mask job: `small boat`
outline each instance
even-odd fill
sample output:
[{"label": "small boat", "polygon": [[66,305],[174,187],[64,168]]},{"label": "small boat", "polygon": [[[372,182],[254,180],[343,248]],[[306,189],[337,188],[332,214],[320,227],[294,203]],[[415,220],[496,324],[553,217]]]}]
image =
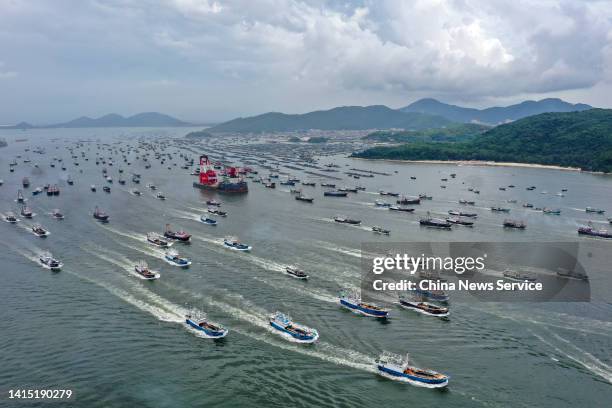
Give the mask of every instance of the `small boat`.
[{"label": "small boat", "polygon": [[591,236],[603,238],[612,238],[612,232],[605,229],[595,229],[590,222],[588,226],[579,227],[578,230],[578,234]]},{"label": "small boat", "polygon": [[344,188],[339,188],[338,191],[345,192],[357,193],[358,192],[357,188],[356,188],[342,187]]},{"label": "small boat", "polygon": [[160,274],[156,272],[150,270],[146,262],[144,261],[140,261],[135,265],[134,269],[141,279],[150,280],[155,280],[160,278]]},{"label": "small boat", "polygon": [[92,192],[96,192],[97,190],[96,186],[92,184],[90,187],[90,189]]},{"label": "small boat", "polygon": [[119,180],[118,178],[118,182],[120,185],[124,185],[126,184],[126,180],[120,178]]},{"label": "small boat", "polygon": [[585,211],[588,213],[604,214],[605,212],[605,210],[591,207],[586,207]]},{"label": "small boat", "polygon": [[145,186],[148,188],[152,190],[156,190],[157,188],[154,184],[150,183],[149,183]]},{"label": "small boat", "polygon": [[396,201],[396,204],[403,205],[411,205],[420,204],[420,198],[412,198],[404,197],[405,196],[402,197]]},{"label": "small boat", "polygon": [[221,202],[214,200],[207,200],[206,203],[209,206],[217,206],[215,207],[221,206]]},{"label": "small boat", "polygon": [[135,189],[133,189],[132,188],[131,193],[136,196],[141,196],[142,194],[139,190]]},{"label": "small boat", "polygon": [[15,214],[12,212],[7,212],[4,216],[4,220],[9,223],[15,224],[16,223],[19,221]]},{"label": "small boat", "polygon": [[314,182],[309,182],[306,181],[302,182],[302,185],[305,186],[312,186],[312,187],[316,186],[316,183]]},{"label": "small boat", "polygon": [[63,266],[63,264],[58,260],[53,257],[50,252],[43,252],[39,257],[39,261],[40,263],[43,267],[52,271],[60,271]]},{"label": "small boat", "polygon": [[311,197],[307,197],[301,194],[295,196],[295,200],[311,203],[313,203],[313,200],[315,200]]},{"label": "small boat", "polygon": [[37,225],[32,226],[31,231],[32,229],[33,234],[39,237],[44,238],[50,235],[50,232],[45,229],[40,225],[37,224]]},{"label": "small boat", "polygon": [[392,205],[391,205],[387,208],[391,211],[408,212],[414,212],[414,210],[416,209],[407,207]]},{"label": "small boat", "polygon": [[333,191],[326,191],[324,192],[324,196],[335,197],[347,197],[348,193],[346,192],[335,190],[331,190]]},{"label": "small boat", "polygon": [[26,200],[23,195],[22,191],[20,190],[18,190],[16,202],[20,203],[24,203]]},{"label": "small boat", "polygon": [[109,193],[111,192],[111,188],[108,186],[104,186],[103,189],[104,192]]},{"label": "small boat", "polygon": [[372,231],[379,234],[388,235],[390,234],[390,230],[382,228],[383,227],[377,226],[373,226],[372,229]]},{"label": "small boat", "polygon": [[30,186],[30,182],[28,178],[26,177],[25,176],[22,180],[22,184],[23,188],[28,188]]},{"label": "small boat", "polygon": [[554,209],[546,208],[546,207],[542,210],[544,214],[556,215],[560,215],[561,213],[561,209]]},{"label": "small boat", "polygon": [[325,187],[334,188],[336,187],[336,185],[331,183],[320,183],[321,187]]},{"label": "small boat", "polygon": [[422,193],[423,194],[419,194],[419,196],[418,196],[420,200],[432,200],[433,197],[429,195]]},{"label": "small boat", "polygon": [[514,281],[523,282],[523,281],[532,282],[536,281],[536,278],[534,276],[524,273],[518,272],[520,271],[505,270],[502,275],[506,278]]},{"label": "small boat", "polygon": [[175,231],[171,230],[170,225],[171,224],[166,224],[166,227],[164,233],[164,237],[170,239],[178,241],[186,242],[190,241],[191,235],[183,231]]},{"label": "small boat", "polygon": [[428,212],[428,216],[419,220],[419,224],[422,226],[435,228],[442,229],[446,229],[450,230],[452,224],[448,222],[448,221],[444,219],[436,218],[431,217]]},{"label": "small boat", "polygon": [[380,200],[375,200],[375,206],[380,207],[387,208],[391,206],[393,204]]},{"label": "small boat", "polygon": [[308,275],[302,270],[298,267],[294,265],[290,265],[285,268],[286,273],[292,277],[299,279],[305,280],[308,279]]},{"label": "small boat", "polygon": [[25,205],[23,205],[21,206],[20,215],[22,216],[29,219],[33,218],[34,215],[31,209]]},{"label": "small boat", "polygon": [[51,216],[52,217],[59,220],[63,220],[64,219],[64,215],[61,213],[59,209],[53,209],[50,214]]},{"label": "small boat", "polygon": [[170,264],[176,266],[182,267],[185,268],[191,265],[191,261],[188,259],[180,257],[177,251],[173,250],[169,250],[164,256],[165,261]]},{"label": "small boat", "polygon": [[209,208],[207,209],[208,213],[214,214],[222,217],[226,217],[227,215],[227,213],[216,208]]},{"label": "small boat", "polygon": [[217,224],[217,220],[204,216],[206,215],[201,215],[200,217],[200,221],[208,225],[216,226]]},{"label": "small boat", "polygon": [[449,223],[458,225],[469,226],[473,226],[474,222],[473,221],[465,220],[459,217],[447,217],[445,220]]},{"label": "small boat", "polygon": [[276,188],[276,184],[273,182],[269,182],[264,184],[264,186],[267,188],[275,189]]},{"label": "small boat", "polygon": [[496,206],[489,208],[494,212],[503,212],[507,213],[511,211],[510,210],[509,208],[505,208],[497,206]]},{"label": "small boat", "polygon": [[106,181],[109,183],[113,183],[113,179],[109,176],[107,178],[106,176]]},{"label": "small boat", "polygon": [[426,315],[440,317],[446,317],[449,315],[449,311],[448,307],[444,307],[440,306],[420,300],[413,300],[409,298],[405,297],[399,297],[399,305],[403,308],[415,311]]},{"label": "small boat", "polygon": [[536,188],[536,186],[529,186],[531,187],[527,187],[526,190],[531,191],[535,190]]},{"label": "small boat", "polygon": [[252,247],[246,244],[241,243],[237,238],[233,237],[226,237],[223,242],[225,246],[233,250],[242,251],[251,251]]},{"label": "small boat", "polygon": [[361,224],[361,221],[359,220],[349,218],[342,216],[335,216],[334,219],[335,222],[349,224],[353,225],[357,225]]},{"label": "small boat", "polygon": [[389,310],[381,307],[372,303],[362,302],[361,297],[356,291],[348,291],[346,292],[341,292],[339,299],[340,305],[356,313],[364,315],[364,316],[380,318],[388,318]]},{"label": "small boat", "polygon": [[401,356],[387,352],[383,352],[376,361],[376,364],[379,374],[390,379],[407,382],[414,385],[423,386],[433,388],[438,388],[447,387],[450,376],[428,369],[418,368],[410,365],[408,355],[404,358]]},{"label": "small boat", "polygon": [[43,193],[43,189],[40,187],[38,187],[32,191],[32,195],[35,196],[39,195]]},{"label": "small boat", "polygon": [[298,324],[293,322],[290,316],[277,311],[269,317],[269,321],[271,326],[285,336],[290,338],[292,341],[296,341],[302,343],[314,343],[319,337],[317,330]]},{"label": "small boat", "polygon": [[154,232],[149,232],[146,237],[147,241],[152,244],[159,247],[166,248],[170,247],[173,244],[162,237],[161,235],[160,235]]},{"label": "small boat", "polygon": [[185,315],[186,323],[193,328],[201,332],[205,337],[212,338],[222,338],[226,336],[230,332],[226,328],[219,324],[210,322],[205,315],[200,315],[199,317],[195,317],[191,315]]},{"label": "small boat", "polygon": [[505,219],[503,223],[503,227],[508,228],[520,229],[524,229],[526,228],[526,224],[522,221],[517,220]]},{"label": "small boat", "polygon": [[95,207],[95,209],[93,215],[94,218],[102,222],[108,222],[109,218],[108,214],[107,214],[98,207]]},{"label": "small boat", "polygon": [[135,176],[133,177],[132,178],[132,182],[135,184],[140,184],[140,178],[136,176]]},{"label": "small boat", "polygon": [[523,206],[523,208],[532,208],[534,207],[533,204],[529,203],[525,203],[521,206]]},{"label": "small boat", "polygon": [[69,175],[67,179],[67,181],[66,179],[68,185],[74,185],[74,181]]},{"label": "small boat", "polygon": [[156,198],[160,200],[166,200],[166,199],[165,195],[161,192],[159,192],[156,194]]},{"label": "small boat", "polygon": [[459,200],[459,203],[465,205],[475,205],[475,201],[470,200],[466,200],[463,199]]},{"label": "small boat", "polygon": [[381,195],[385,196],[390,196],[399,197],[400,194],[399,193],[383,191],[384,190],[380,190],[379,193]]}]

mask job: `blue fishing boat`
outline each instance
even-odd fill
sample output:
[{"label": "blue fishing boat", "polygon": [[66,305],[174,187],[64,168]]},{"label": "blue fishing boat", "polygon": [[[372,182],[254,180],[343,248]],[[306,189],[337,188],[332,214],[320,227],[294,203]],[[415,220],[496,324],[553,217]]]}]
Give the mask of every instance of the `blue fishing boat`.
[{"label": "blue fishing boat", "polygon": [[242,251],[249,251],[253,248],[252,247],[246,244],[241,243],[237,238],[233,237],[226,237],[224,240],[224,246],[233,250]]},{"label": "blue fishing boat", "polygon": [[176,250],[170,250],[165,254],[164,258],[166,262],[172,265],[185,268],[191,265],[191,261],[189,259],[181,257]]},{"label": "blue fishing boat", "polygon": [[201,215],[200,220],[201,222],[206,224],[209,225],[216,226],[217,224],[217,220],[204,216],[206,215]]},{"label": "blue fishing boat", "polygon": [[317,330],[298,324],[293,322],[290,316],[277,311],[277,312],[270,316],[270,325],[277,330],[283,335],[293,341],[296,341],[302,343],[312,343],[318,340],[319,336]]},{"label": "blue fishing boat", "polygon": [[371,317],[382,318],[388,318],[389,310],[371,303],[363,302],[360,295],[355,291],[346,291],[340,293],[339,301],[340,305],[356,313]]},{"label": "blue fishing boat", "polygon": [[450,376],[428,369],[418,368],[410,365],[408,354],[403,358],[402,356],[387,352],[383,352],[376,361],[376,365],[379,373],[383,376],[394,380],[403,381],[414,385],[432,388],[438,388],[447,387]]},{"label": "blue fishing boat", "polygon": [[204,314],[199,317],[195,317],[190,314],[185,316],[187,324],[193,328],[201,332],[202,335],[209,338],[222,338],[226,336],[230,332],[226,328],[219,324],[210,322]]}]

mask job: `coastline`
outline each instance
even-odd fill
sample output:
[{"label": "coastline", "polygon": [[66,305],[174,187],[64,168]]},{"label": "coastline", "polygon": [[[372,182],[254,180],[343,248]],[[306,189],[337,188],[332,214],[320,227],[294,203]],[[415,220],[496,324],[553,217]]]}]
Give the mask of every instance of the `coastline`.
[{"label": "coastline", "polygon": [[543,169],[569,171],[596,174],[606,174],[601,172],[592,172],[583,170],[580,168],[567,167],[552,165],[547,165],[531,163],[501,162],[469,160],[413,160],[391,159],[374,159],[368,158],[350,157],[354,159],[372,161],[383,161],[397,163],[428,164],[441,164],[461,166],[474,166],[497,167],[513,167],[524,168]]}]

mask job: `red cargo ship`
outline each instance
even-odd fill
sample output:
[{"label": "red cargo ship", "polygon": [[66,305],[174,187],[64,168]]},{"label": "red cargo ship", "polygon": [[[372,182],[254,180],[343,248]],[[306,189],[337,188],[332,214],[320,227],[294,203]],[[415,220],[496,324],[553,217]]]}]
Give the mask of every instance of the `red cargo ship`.
[{"label": "red cargo ship", "polygon": [[222,173],[222,178],[220,181],[214,168],[207,155],[202,155],[200,158],[200,163],[199,182],[194,182],[193,185],[196,188],[219,191],[221,193],[248,193],[248,186],[246,182],[239,174],[239,170],[235,167],[226,167]]}]

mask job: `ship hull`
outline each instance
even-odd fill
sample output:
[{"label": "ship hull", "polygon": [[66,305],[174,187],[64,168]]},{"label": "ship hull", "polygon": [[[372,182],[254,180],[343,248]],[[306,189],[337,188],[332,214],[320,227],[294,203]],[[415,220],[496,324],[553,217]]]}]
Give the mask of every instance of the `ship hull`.
[{"label": "ship hull", "polygon": [[222,182],[214,185],[202,184],[198,182],[193,182],[193,187],[205,190],[210,190],[215,191],[220,193],[235,194],[243,194],[248,192],[248,184],[242,180],[238,182]]}]

